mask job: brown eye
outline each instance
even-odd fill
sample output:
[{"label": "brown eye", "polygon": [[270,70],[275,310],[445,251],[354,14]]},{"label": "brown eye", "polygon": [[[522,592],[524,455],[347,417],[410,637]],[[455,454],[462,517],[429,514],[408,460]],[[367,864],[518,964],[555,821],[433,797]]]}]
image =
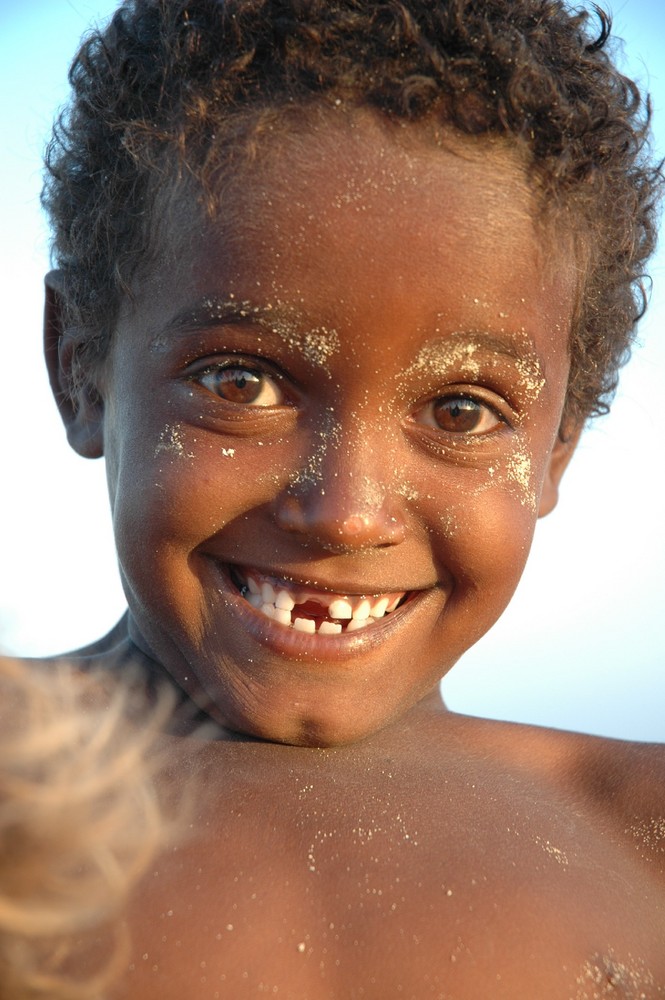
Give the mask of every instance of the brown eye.
[{"label": "brown eye", "polygon": [[468,397],[456,395],[434,399],[422,412],[421,418],[423,423],[452,434],[481,435],[498,429],[504,422],[500,416],[486,404]]},{"label": "brown eye", "polygon": [[235,404],[258,407],[281,405],[283,396],[275,380],[264,373],[239,365],[210,368],[201,375],[198,380],[202,386],[227,401]]}]

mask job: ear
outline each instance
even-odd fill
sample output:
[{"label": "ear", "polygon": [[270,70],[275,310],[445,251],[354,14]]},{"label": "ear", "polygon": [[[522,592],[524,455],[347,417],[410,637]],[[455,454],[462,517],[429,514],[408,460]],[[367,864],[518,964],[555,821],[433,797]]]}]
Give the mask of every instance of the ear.
[{"label": "ear", "polygon": [[558,498],[559,485],[564,472],[574,452],[584,427],[581,426],[573,429],[572,433],[564,433],[563,429],[560,430],[551,453],[545,475],[543,488],[541,494],[538,512],[538,517],[542,517],[550,513],[557,504]]},{"label": "ear", "polygon": [[61,271],[50,271],[45,279],[44,350],[51,388],[71,446],[82,457],[97,458],[103,456],[103,402],[96,389],[90,382],[81,379],[77,363],[77,354],[81,341],[76,330],[66,328],[64,317],[63,285]]}]

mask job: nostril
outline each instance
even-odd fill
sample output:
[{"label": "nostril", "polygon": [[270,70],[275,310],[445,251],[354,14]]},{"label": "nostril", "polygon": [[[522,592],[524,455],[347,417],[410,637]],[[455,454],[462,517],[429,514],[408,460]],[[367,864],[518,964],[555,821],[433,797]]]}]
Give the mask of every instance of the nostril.
[{"label": "nostril", "polygon": [[311,538],[330,551],[354,550],[370,547],[388,547],[404,540],[405,526],[402,520],[381,509],[373,511],[358,511],[358,504],[354,513],[342,511],[332,495],[326,494],[323,500],[317,496],[302,495],[297,497],[287,494],[278,499],[275,512],[278,524],[284,531]]},{"label": "nostril", "polygon": [[303,512],[301,506],[296,498],[292,496],[285,496],[279,505],[278,518],[283,528],[289,531],[300,532],[305,532],[307,529]]}]

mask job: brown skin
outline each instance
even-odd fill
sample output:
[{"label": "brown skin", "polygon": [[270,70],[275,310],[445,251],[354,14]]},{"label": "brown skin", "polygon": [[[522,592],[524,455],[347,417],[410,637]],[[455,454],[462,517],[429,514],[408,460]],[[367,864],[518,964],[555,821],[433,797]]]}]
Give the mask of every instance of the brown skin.
[{"label": "brown skin", "polygon": [[[166,1000],[273,995],[299,1000],[430,998],[528,1000],[665,997],[665,879],[663,845],[647,827],[663,797],[653,791],[653,775],[663,774],[663,748],[628,746],[592,738],[442,714],[420,707],[367,741],[348,747],[318,750],[247,741],[211,743],[199,765],[210,801],[194,818],[194,840],[157,862],[137,897],[128,919],[135,943],[132,967],[116,996]],[[594,768],[605,773],[609,760],[620,778],[612,796],[595,787]],[[651,798],[632,799],[632,777],[643,767],[651,776]]]},{"label": "brown skin", "polygon": [[[218,221],[174,226],[159,263],[121,313],[108,359],[94,378],[96,394],[81,388],[74,406],[61,403],[72,443],[83,455],[106,455],[112,511],[130,614],[111,639],[85,652],[98,661],[136,653],[166,672],[224,728],[199,762],[214,793],[202,809],[194,842],[160,862],[131,914],[138,954],[122,997],[243,997],[269,993],[294,998],[515,997],[659,996],[655,983],[665,983],[662,855],[644,842],[662,798],[649,776],[665,772],[662,750],[644,758],[627,745],[452,716],[441,703],[437,681],[502,613],[520,577],[538,516],[551,511],[572,446],[557,437],[568,375],[567,336],[576,301],[576,264],[566,240],[537,224],[535,198],[516,153],[503,144],[447,138],[443,147],[416,131],[397,132],[367,116],[305,138],[227,191]],[[349,636],[309,637],[273,622],[249,605],[228,576],[231,565],[337,594],[409,593],[409,601],[382,621]],[[257,395],[235,395],[218,381],[229,366],[258,373]],[[49,348],[54,388],[62,386],[72,357],[65,339],[60,354]],[[594,964],[606,962],[633,988],[594,986]],[[57,287],[50,281],[47,342],[59,336]],[[187,749],[174,738],[175,774],[191,773]],[[470,424],[449,415],[459,399],[474,399]],[[636,767],[644,777],[632,795]]]}]

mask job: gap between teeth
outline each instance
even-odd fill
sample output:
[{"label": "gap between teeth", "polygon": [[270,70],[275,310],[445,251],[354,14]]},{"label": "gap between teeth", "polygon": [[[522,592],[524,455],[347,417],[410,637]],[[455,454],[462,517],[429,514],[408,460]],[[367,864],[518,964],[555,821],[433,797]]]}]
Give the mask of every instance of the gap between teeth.
[{"label": "gap between teeth", "polygon": [[375,623],[376,619],[372,617],[347,619],[346,628],[340,623],[323,618],[318,625],[314,619],[297,617],[292,621],[290,610],[278,608],[273,604],[264,603],[258,604],[250,599],[250,603],[259,610],[267,617],[295,630],[311,634],[335,635],[340,634],[344,631],[350,632],[355,631]]}]

